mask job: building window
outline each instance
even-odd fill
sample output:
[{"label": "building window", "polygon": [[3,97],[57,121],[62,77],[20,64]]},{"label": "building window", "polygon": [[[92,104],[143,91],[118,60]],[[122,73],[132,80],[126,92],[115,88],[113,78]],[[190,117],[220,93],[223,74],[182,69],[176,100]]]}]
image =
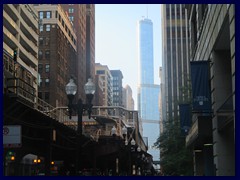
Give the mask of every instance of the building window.
[{"label": "building window", "polygon": [[105,71],[103,70],[97,70],[97,74],[105,74]]},{"label": "building window", "polygon": [[42,73],[43,68],[42,64],[39,64],[38,67],[38,73]]},{"label": "building window", "polygon": [[45,59],[49,59],[50,57],[50,50],[46,50],[45,53]]},{"label": "building window", "polygon": [[69,8],[69,13],[73,13],[74,11],[74,9],[73,8]]},{"label": "building window", "polygon": [[51,18],[51,11],[47,11],[46,13],[46,17],[47,19]]},{"label": "building window", "polygon": [[50,70],[50,66],[51,65],[47,64],[45,66],[45,71],[47,74]]},{"label": "building window", "polygon": [[39,50],[38,57],[39,60],[42,60],[43,56],[43,54],[41,50]]},{"label": "building window", "polygon": [[46,78],[45,81],[45,87],[48,87],[50,82],[49,78]]},{"label": "building window", "polygon": [[43,30],[43,25],[40,25],[39,27],[39,31],[42,32]]},{"label": "building window", "polygon": [[73,16],[69,16],[69,19],[72,23],[74,21],[74,17]]},{"label": "building window", "polygon": [[43,19],[44,12],[43,14],[42,10],[40,13],[39,11],[39,19]]},{"label": "building window", "polygon": [[43,45],[43,37],[40,37],[39,40],[39,45]]},{"label": "building window", "polygon": [[49,24],[47,25],[46,26],[46,31],[50,31],[50,24]]},{"label": "building window", "polygon": [[42,78],[40,78],[39,86],[42,87]]}]

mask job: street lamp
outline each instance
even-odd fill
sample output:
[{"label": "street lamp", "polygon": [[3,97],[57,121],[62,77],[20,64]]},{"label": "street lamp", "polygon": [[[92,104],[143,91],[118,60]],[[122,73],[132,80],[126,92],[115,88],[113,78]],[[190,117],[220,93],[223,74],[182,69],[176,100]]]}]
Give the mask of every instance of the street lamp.
[{"label": "street lamp", "polygon": [[127,141],[126,137],[127,139],[127,128],[124,126],[122,129],[122,134],[125,141]]},{"label": "street lamp", "polygon": [[87,99],[87,104],[83,104],[81,99],[79,99],[77,104],[73,104],[73,100],[75,95],[77,91],[77,87],[75,83],[74,82],[73,78],[71,78],[65,89],[66,91],[67,96],[69,100],[68,108],[69,110],[69,117],[71,120],[72,114],[72,110],[73,110],[77,111],[78,117],[78,125],[77,132],[78,130],[79,134],[82,134],[82,119],[83,111],[86,110],[88,111],[89,120],[91,117],[92,104],[91,103],[94,96],[95,90],[95,86],[90,77],[84,87],[84,88]]},{"label": "street lamp", "polygon": [[77,86],[74,82],[73,78],[71,77],[69,82],[66,86],[65,89],[69,102],[68,106],[69,112],[69,117],[71,120],[72,114],[72,110],[76,111],[78,116],[77,133],[77,149],[76,156],[77,154],[76,163],[76,174],[79,170],[78,165],[80,161],[79,154],[81,155],[81,142],[80,144],[82,133],[82,120],[83,112],[85,109],[88,113],[89,120],[91,117],[92,105],[91,103],[94,96],[95,90],[95,86],[90,77],[84,87],[84,88],[87,99],[87,104],[83,104],[81,99],[79,99],[77,104],[73,104],[73,100],[75,95],[77,92]]}]

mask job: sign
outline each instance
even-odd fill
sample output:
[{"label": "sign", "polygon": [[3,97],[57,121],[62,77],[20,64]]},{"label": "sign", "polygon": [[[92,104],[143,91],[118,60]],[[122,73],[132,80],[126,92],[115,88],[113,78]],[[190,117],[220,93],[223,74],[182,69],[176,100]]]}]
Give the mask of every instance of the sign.
[{"label": "sign", "polygon": [[21,131],[21,126],[19,125],[6,125],[8,126],[3,126],[3,144],[4,148],[10,148],[21,147],[22,142]]},{"label": "sign", "polygon": [[192,104],[192,108],[193,112],[211,112],[211,94],[210,90],[209,71],[209,61],[193,61],[195,62],[190,62],[191,67],[191,71],[192,91],[192,99],[193,97]]},{"label": "sign", "polygon": [[181,132],[183,135],[187,135],[191,125],[191,117],[190,108],[190,104],[179,104],[180,118]]}]

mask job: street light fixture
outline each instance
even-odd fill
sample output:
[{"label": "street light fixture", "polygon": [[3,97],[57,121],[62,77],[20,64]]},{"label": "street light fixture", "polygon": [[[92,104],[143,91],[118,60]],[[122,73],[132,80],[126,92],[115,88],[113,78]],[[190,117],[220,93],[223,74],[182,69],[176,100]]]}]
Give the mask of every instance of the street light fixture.
[{"label": "street light fixture", "polygon": [[81,99],[79,99],[77,104],[73,104],[73,100],[75,95],[77,92],[77,86],[74,82],[72,76],[69,82],[66,86],[65,89],[69,102],[68,106],[69,112],[69,117],[71,120],[72,114],[72,110],[76,111],[78,116],[77,133],[77,146],[76,157],[77,155],[76,162],[76,173],[78,173],[79,169],[79,165],[78,167],[80,160],[79,155],[81,155],[81,145],[82,127],[82,118],[84,110],[85,110],[88,112],[88,116],[89,120],[91,118],[92,106],[92,100],[94,96],[95,90],[95,86],[90,77],[84,87],[84,88],[87,99],[87,104],[83,104]]},{"label": "street light fixture", "polygon": [[122,129],[122,134],[124,139],[126,140],[127,134],[127,128],[124,126]]}]

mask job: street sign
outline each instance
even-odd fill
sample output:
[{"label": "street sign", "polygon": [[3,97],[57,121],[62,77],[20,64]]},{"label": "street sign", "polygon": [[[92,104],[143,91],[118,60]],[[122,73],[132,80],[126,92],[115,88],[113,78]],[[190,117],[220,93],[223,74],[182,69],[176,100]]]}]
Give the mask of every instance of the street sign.
[{"label": "street sign", "polygon": [[8,126],[3,126],[3,144],[4,148],[10,148],[17,147],[21,147],[22,142],[21,133],[21,126],[19,125],[6,125]]}]

